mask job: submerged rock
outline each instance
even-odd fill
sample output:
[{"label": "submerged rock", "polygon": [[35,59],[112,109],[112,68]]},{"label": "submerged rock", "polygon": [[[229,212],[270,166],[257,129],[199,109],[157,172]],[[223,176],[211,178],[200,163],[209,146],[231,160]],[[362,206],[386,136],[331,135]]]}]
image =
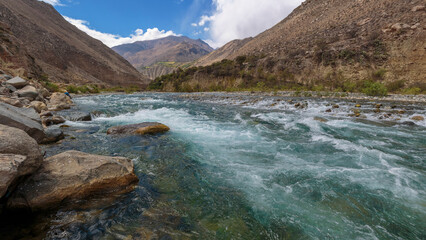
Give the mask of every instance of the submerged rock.
[{"label": "submerged rock", "polygon": [[91,121],[92,119],[92,117],[90,113],[82,112],[75,112],[63,117],[66,119],[72,121]]},{"label": "submerged rock", "polygon": [[15,127],[25,131],[29,135],[37,141],[37,142],[41,142],[45,136],[39,115],[34,109],[30,108],[19,108],[0,102],[0,124],[6,125],[11,127]]},{"label": "submerged rock", "polygon": [[410,119],[416,121],[423,121],[424,119],[424,117],[422,116],[414,116]]},{"label": "submerged rock", "polygon": [[137,177],[134,173],[134,167],[133,162],[129,159],[121,157],[114,157],[94,155],[76,151],[69,151],[50,157],[44,160],[40,168],[29,178],[22,184],[18,186],[15,192],[8,201],[8,207],[12,209],[23,209],[42,210],[56,207],[63,203],[71,203],[77,200],[101,195],[111,197],[111,195],[128,192],[133,190],[138,181]]},{"label": "submerged rock", "polygon": [[314,116],[314,120],[325,123],[326,122],[328,122],[328,120],[324,118],[316,116],[315,118]]},{"label": "submerged rock", "polygon": [[40,166],[43,160],[43,156],[36,141],[25,132],[19,129],[3,125],[0,125],[0,198],[2,198],[5,194],[13,189],[19,181],[21,177],[28,175],[36,171]]},{"label": "submerged rock", "polygon": [[162,133],[166,132],[170,130],[170,128],[163,124],[155,122],[145,122],[143,123],[135,124],[119,126],[112,127],[107,130],[107,134],[113,134],[115,135],[120,134],[129,134],[142,135],[149,134]]}]

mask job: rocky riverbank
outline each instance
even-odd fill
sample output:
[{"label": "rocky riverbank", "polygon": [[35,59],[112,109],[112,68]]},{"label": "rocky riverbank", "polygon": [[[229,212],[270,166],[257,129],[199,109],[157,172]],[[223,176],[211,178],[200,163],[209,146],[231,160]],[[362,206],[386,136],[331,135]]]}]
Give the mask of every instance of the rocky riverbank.
[{"label": "rocky riverbank", "polygon": [[125,158],[94,155],[75,151],[68,151],[45,159],[39,145],[54,143],[64,138],[64,133],[57,125],[63,123],[67,120],[78,121],[90,121],[92,116],[88,113],[76,113],[70,116],[62,117],[57,112],[66,109],[70,109],[74,104],[71,98],[62,93],[51,93],[39,83],[1,73],[0,78],[0,213],[27,210],[35,212],[52,209],[60,205],[78,203],[79,200],[88,198],[98,195],[105,195],[111,198],[133,190],[138,181],[137,177],[134,173],[134,166],[132,160]]}]

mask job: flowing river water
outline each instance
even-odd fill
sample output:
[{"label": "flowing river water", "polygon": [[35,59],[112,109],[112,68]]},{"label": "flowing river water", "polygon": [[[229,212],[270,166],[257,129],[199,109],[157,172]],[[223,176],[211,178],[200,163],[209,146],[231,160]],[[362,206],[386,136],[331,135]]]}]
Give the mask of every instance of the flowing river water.
[{"label": "flowing river water", "polygon": [[[84,96],[75,99],[79,111],[94,112],[95,118],[90,122],[65,122],[71,127],[64,130],[69,135],[63,143],[44,147],[48,156],[70,149],[96,154],[124,156],[131,158],[140,181],[135,190],[105,207],[67,210],[58,210],[45,219],[45,235],[47,239],[283,239],[426,239],[426,121],[419,121],[414,125],[406,123],[412,115],[426,116],[425,105],[383,103],[383,108],[394,112],[394,119],[383,120],[382,114],[372,112],[375,102],[361,102],[362,119],[347,116],[356,103],[341,100],[297,99],[270,97],[243,96],[228,94],[215,94],[199,99],[180,94],[148,94]],[[151,136],[108,136],[105,131],[111,126],[136,123],[154,121],[168,125],[172,130],[166,134]],[[294,107],[296,101],[308,106],[302,109]],[[326,112],[336,102],[340,107]]]}]

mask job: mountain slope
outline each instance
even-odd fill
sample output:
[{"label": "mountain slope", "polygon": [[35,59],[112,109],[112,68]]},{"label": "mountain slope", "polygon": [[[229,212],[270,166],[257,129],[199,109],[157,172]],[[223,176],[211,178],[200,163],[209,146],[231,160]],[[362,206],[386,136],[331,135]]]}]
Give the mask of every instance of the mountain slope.
[{"label": "mountain slope", "polygon": [[[141,41],[130,44],[126,44],[114,47],[112,49],[118,53],[126,59],[134,66],[140,70],[143,74],[152,78],[153,79],[166,73],[172,72],[176,67],[195,60],[209,53],[213,50],[208,44],[199,39],[198,40],[194,40],[187,37],[170,36],[165,38],[146,41]],[[166,66],[163,64],[157,64],[162,62],[171,63]]]},{"label": "mountain slope", "polygon": [[[144,77],[125,60],[101,42],[92,38],[69,23],[50,5],[36,0],[2,0],[0,3],[0,22],[5,26],[16,41],[13,42],[16,48],[23,49],[34,59],[36,65],[41,67],[42,71],[49,75],[50,80],[67,83],[95,83],[103,85],[146,85],[148,80]],[[21,65],[28,73],[33,72],[28,66]]]},{"label": "mountain slope", "polygon": [[138,68],[149,66],[158,62],[189,62],[199,58],[209,53],[214,50],[209,45],[201,40],[194,40],[186,37],[170,36],[165,38],[146,41],[141,41],[129,44],[126,44],[114,47],[112,49],[128,60],[133,65]]},{"label": "mountain slope", "polygon": [[[404,82],[405,86],[416,86],[425,91],[426,79],[426,41],[426,24],[425,2],[421,0],[355,0],[307,0],[285,19],[270,29],[249,40],[239,41],[229,44],[207,55],[196,62],[195,66],[204,66],[193,73],[184,84],[194,87],[195,85],[204,86],[219,83],[226,87],[246,87],[253,86],[260,82],[270,86],[293,84],[309,87],[316,85],[324,85],[332,90],[342,87],[344,81],[362,81],[376,78],[380,81],[387,83],[397,81]],[[224,62],[221,70],[217,68],[221,64],[209,65],[224,59],[236,60],[232,62]],[[230,68],[230,74],[225,74],[222,70]],[[216,79],[215,83],[211,81],[211,77]],[[210,81],[207,85],[203,81]]]}]

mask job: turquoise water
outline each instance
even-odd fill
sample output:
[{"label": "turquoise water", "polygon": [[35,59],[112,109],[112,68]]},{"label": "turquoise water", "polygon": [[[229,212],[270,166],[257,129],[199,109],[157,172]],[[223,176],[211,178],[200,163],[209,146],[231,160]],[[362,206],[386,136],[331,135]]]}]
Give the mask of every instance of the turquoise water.
[{"label": "turquoise water", "polygon": [[[96,112],[94,121],[86,123],[68,122],[67,137],[63,144],[46,147],[47,156],[69,149],[101,154],[126,156],[133,159],[140,182],[136,190],[120,199],[115,204],[101,209],[59,210],[49,222],[46,238],[55,239],[65,238],[124,239],[152,238],[157,239],[426,239],[426,124],[423,120],[413,127],[401,124],[413,115],[425,115],[425,107],[417,105],[392,106],[392,112],[402,108],[407,112],[388,120],[379,120],[380,115],[371,111],[373,103],[363,102],[361,109],[365,116],[362,120],[346,116],[355,103],[349,102],[337,102],[341,107],[326,114],[332,100],[293,99],[308,103],[308,108],[298,109],[285,98],[224,95],[219,94],[197,100],[176,94],[140,94],[136,95],[113,95],[80,97],[75,99],[78,110]],[[172,130],[162,136],[106,136],[106,129],[110,126],[156,120],[169,126]],[[315,117],[323,117],[327,122],[315,121]],[[385,108],[392,103],[383,103]]]}]

